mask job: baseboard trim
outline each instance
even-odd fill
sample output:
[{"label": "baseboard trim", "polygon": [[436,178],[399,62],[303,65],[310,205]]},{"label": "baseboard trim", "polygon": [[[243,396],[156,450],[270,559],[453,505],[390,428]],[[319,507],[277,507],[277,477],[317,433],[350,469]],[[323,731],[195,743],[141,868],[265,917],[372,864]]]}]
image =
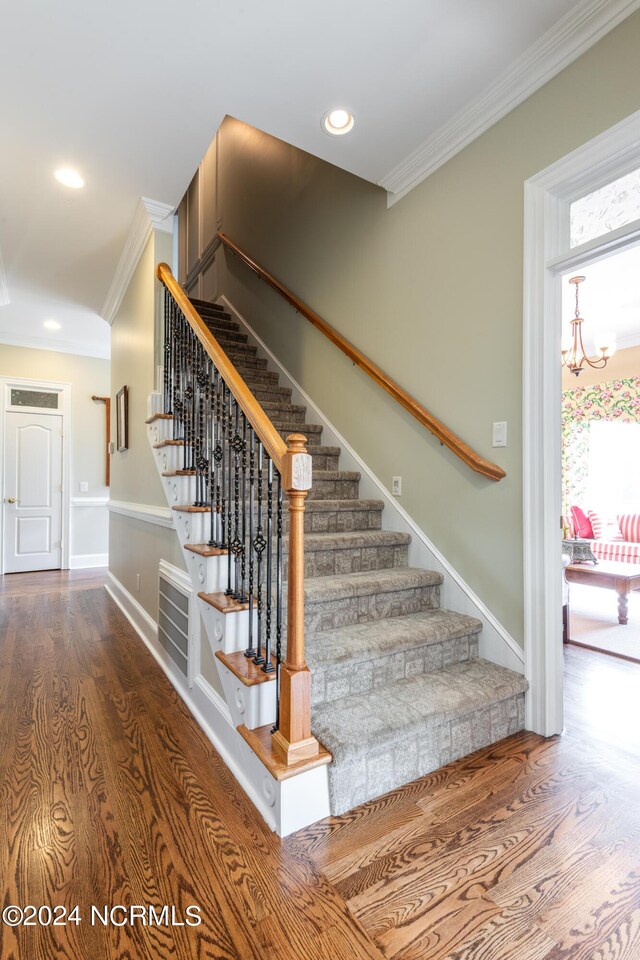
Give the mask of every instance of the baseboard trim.
[{"label": "baseboard trim", "polygon": [[109,562],[109,553],[101,553],[97,554],[71,555],[69,562],[69,569],[82,569],[98,567],[107,567]]},{"label": "baseboard trim", "polygon": [[274,812],[251,782],[237,757],[244,747],[244,742],[232,724],[230,711],[226,703],[202,674],[198,674],[191,689],[186,677],[182,674],[158,643],[156,622],[115,576],[109,571],[105,589],[127,619],[185,703],[196,721],[212,744],[231,773],[272,830],[276,829]]},{"label": "baseboard trim", "polygon": [[432,568],[441,571],[449,581],[449,585],[445,582],[444,590],[452,593],[450,599],[445,599],[445,605],[452,606],[460,612],[475,616],[483,622],[483,631],[481,635],[481,656],[522,673],[524,665],[524,652],[511,635],[404,509],[391,494],[344,437],[328,419],[246,320],[224,294],[218,298],[248,332],[263,353],[279,371],[286,382],[293,390],[292,400],[306,405],[314,412],[315,422],[321,422],[334,441],[353,463],[353,468],[366,477],[377,498],[383,500],[390,516],[395,515],[396,523],[392,522],[390,529],[408,532],[420,543],[422,550],[428,557],[424,562]]}]

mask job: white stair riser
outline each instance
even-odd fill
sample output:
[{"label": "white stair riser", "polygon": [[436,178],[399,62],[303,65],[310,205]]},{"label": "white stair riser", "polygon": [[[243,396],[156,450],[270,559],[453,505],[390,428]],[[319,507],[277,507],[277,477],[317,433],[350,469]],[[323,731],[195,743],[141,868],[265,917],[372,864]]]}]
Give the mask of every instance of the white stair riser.
[{"label": "white stair riser", "polygon": [[154,450],[159,471],[171,471],[183,468],[183,447],[173,445],[159,448]]},{"label": "white stair riser", "polygon": [[[244,650],[248,647],[249,621],[249,612],[245,610],[232,613],[223,614],[206,601],[200,600],[200,606],[202,617],[210,647],[215,657],[215,652],[232,653]],[[256,633],[256,613],[254,609],[254,637]]]},{"label": "white stair riser", "polygon": [[243,724],[249,729],[275,723],[276,709],[276,685],[274,681],[257,684],[250,686],[245,686],[226,665],[216,658],[216,664],[223,688],[226,701],[230,710],[234,727]]},{"label": "white stair riser", "polygon": [[162,419],[154,421],[152,424],[148,424],[148,432],[152,445],[167,439],[173,439],[173,421]]},{"label": "white stair riser", "polygon": [[187,505],[192,504],[195,498],[196,482],[196,478],[192,476],[175,476],[171,477],[163,477],[162,480],[166,495],[170,506],[179,505]]},{"label": "white stair riser", "polygon": [[193,583],[197,586],[198,591],[209,593],[220,592],[226,590],[228,575],[228,565],[227,556],[205,557],[200,556],[190,551],[186,551],[185,555],[188,569]]},{"label": "white stair riser", "polygon": [[210,513],[192,513],[175,511],[175,524],[182,547],[187,543],[203,543],[209,541],[210,517]]}]

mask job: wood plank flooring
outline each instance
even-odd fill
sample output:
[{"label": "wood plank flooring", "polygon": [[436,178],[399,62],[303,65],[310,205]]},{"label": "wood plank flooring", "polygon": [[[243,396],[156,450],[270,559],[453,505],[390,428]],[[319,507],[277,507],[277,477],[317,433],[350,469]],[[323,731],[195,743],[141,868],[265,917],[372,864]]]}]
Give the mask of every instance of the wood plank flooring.
[{"label": "wood plank flooring", "polygon": [[310,827],[296,837],[346,901],[349,908],[389,960],[537,960],[640,960],[640,667],[570,646],[566,651],[566,730],[563,736],[546,740],[525,732],[486,749],[346,815]]},{"label": "wood plank flooring", "polygon": [[[135,960],[139,958],[325,960],[640,960],[640,666],[570,647],[566,650],[567,732],[548,741],[526,732],[487,749],[338,818],[328,819],[282,842],[267,829],[148,652],[105,592],[101,573],[81,571],[6,576],[0,583],[0,823],[4,842],[0,849],[1,905],[79,904],[80,925],[0,927],[0,960]],[[201,907],[201,926],[90,924],[90,905],[175,905],[178,921],[191,903]]]}]

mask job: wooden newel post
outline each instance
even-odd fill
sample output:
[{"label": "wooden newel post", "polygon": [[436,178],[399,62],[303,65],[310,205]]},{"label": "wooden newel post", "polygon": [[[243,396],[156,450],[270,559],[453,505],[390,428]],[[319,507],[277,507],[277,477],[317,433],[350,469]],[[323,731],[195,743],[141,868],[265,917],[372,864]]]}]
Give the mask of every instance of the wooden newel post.
[{"label": "wooden newel post", "polygon": [[304,646],[304,515],[307,492],[311,487],[311,457],[306,450],[306,438],[298,433],[287,437],[287,455],[282,479],[289,501],[289,529],[287,623],[287,657],[280,670],[280,711],[279,730],[273,734],[272,743],[275,752],[288,764],[314,756],[320,751],[318,741],[311,735],[311,675],[305,661]]}]

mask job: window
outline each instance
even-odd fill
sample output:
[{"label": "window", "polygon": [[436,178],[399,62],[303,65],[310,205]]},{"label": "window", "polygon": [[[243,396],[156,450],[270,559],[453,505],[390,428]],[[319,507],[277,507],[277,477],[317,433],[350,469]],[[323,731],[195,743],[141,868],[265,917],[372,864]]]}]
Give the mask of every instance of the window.
[{"label": "window", "polygon": [[52,409],[58,409],[58,399],[60,395],[58,392],[44,392],[20,389],[11,389],[11,406],[19,406]]},{"label": "window", "polygon": [[570,246],[574,247],[606,234],[620,227],[640,219],[640,168],[626,175],[573,202],[570,206]]},{"label": "window", "polygon": [[589,424],[589,450],[585,501],[590,508],[602,513],[613,519],[617,513],[634,512],[640,507],[640,423],[594,421]]}]

